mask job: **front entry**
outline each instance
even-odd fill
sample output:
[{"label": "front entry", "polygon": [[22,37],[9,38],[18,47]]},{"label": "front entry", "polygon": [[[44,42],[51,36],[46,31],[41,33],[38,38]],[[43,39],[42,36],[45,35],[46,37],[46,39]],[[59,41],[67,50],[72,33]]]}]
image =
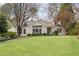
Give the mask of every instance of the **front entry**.
[{"label": "front entry", "polygon": [[51,33],[51,31],[52,27],[47,27],[47,35],[50,35]]}]

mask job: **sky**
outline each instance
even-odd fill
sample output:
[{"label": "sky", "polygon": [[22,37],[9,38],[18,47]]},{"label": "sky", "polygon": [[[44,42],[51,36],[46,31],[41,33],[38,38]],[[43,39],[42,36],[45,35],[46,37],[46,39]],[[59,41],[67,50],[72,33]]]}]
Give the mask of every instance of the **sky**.
[{"label": "sky", "polygon": [[41,11],[38,12],[38,16],[43,19],[45,19],[46,18],[47,20],[47,12],[48,4],[45,3],[40,5],[40,9],[39,10]]},{"label": "sky", "polygon": [[[38,14],[40,18],[48,20],[46,19],[48,19],[47,15],[48,17],[47,12],[48,3],[44,3],[42,4],[41,4],[39,13]],[[79,7],[79,3],[75,3],[75,5],[78,9]]]},{"label": "sky", "polygon": [[[47,10],[48,6],[48,3],[41,3],[40,6],[39,10],[41,11],[38,11],[38,14],[39,18],[47,20],[48,18]],[[76,7],[79,8],[79,3],[75,3]],[[4,3],[1,3],[2,6]]]},{"label": "sky", "polygon": [[79,7],[79,3],[77,3],[75,4],[78,9]]}]

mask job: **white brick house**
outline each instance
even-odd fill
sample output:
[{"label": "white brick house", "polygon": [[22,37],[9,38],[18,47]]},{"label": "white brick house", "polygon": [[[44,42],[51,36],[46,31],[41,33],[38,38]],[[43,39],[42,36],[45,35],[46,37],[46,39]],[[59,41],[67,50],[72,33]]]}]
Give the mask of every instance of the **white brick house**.
[{"label": "white brick house", "polygon": [[[29,34],[46,34],[50,35],[53,34],[54,31],[56,31],[60,30],[60,27],[55,26],[54,23],[55,22],[42,20],[38,20],[36,21],[32,20],[30,21],[29,22],[28,20],[27,25],[25,25],[22,29],[21,37],[22,36],[27,36]],[[59,35],[63,35],[65,33],[63,31],[59,31],[58,33]],[[16,29],[14,28],[9,30],[9,31],[13,31],[14,32],[15,31],[16,33]]]},{"label": "white brick house", "polygon": [[48,34],[52,34],[52,30],[53,24],[51,22],[47,22],[43,20],[38,20],[36,21],[32,20],[28,22],[26,27],[25,25],[22,29],[22,34],[20,35],[25,36],[27,36],[29,34],[44,34],[44,33]]}]

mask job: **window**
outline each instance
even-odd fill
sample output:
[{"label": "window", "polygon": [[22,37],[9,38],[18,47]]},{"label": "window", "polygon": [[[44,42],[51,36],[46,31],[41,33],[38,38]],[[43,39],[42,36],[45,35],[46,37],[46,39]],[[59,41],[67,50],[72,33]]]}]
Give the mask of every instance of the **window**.
[{"label": "window", "polygon": [[33,34],[41,34],[42,32],[42,26],[33,26]]},{"label": "window", "polygon": [[26,33],[26,29],[25,28],[23,32],[24,32],[25,35]]},{"label": "window", "polygon": [[61,31],[60,27],[59,29],[57,29],[58,32],[62,32]]}]

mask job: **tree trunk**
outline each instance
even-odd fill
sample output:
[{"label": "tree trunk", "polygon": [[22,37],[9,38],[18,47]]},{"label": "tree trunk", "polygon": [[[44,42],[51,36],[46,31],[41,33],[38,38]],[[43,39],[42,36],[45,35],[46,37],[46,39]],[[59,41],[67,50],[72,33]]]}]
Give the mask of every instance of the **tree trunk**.
[{"label": "tree trunk", "polygon": [[66,29],[62,27],[61,30],[63,34],[64,35],[68,34],[67,33]]},{"label": "tree trunk", "polygon": [[68,30],[64,29],[64,34],[67,35],[67,31]]},{"label": "tree trunk", "polygon": [[21,27],[19,27],[18,26],[17,31],[18,36],[21,36]]}]

